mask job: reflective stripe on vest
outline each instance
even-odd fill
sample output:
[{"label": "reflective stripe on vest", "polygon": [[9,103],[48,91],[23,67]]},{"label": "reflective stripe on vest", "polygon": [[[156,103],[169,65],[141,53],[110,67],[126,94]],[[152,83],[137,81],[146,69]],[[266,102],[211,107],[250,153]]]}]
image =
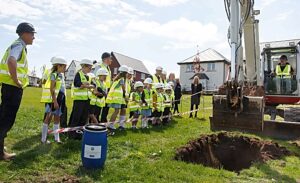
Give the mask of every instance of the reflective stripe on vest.
[{"label": "reflective stripe on vest", "polygon": [[164,107],[171,107],[172,105],[171,101],[172,103],[171,95],[167,94],[164,94],[165,98],[164,105]]},{"label": "reflective stripe on vest", "polygon": [[[137,111],[140,107],[141,98],[140,95],[136,92],[132,92],[130,95],[129,110],[132,111]],[[133,102],[133,95],[135,99]]]},{"label": "reflective stripe on vest", "polygon": [[[105,105],[105,98],[104,96],[101,98],[97,97],[96,100],[96,106],[100,107],[104,107]],[[99,87],[104,91],[106,91],[107,90],[105,85],[104,84],[104,83],[98,80],[96,80],[96,85],[97,89]]]},{"label": "reflective stripe on vest", "polygon": [[125,81],[125,89],[126,87],[125,97],[129,98],[131,93],[131,81],[127,79]]},{"label": "reflective stripe on vest", "polygon": [[142,106],[142,109],[149,109],[153,107],[153,103],[152,90],[144,89],[145,100],[147,103],[147,105],[146,106]]},{"label": "reflective stripe on vest", "polygon": [[[19,43],[20,41],[21,40],[16,40],[6,51],[1,61],[0,66],[0,83],[3,83],[14,86],[17,86],[11,77],[9,71],[8,67],[7,62],[8,61],[11,49],[12,46]],[[24,47],[22,50],[20,59],[17,62],[17,66],[16,71],[18,80],[22,82],[23,88],[24,88],[29,85],[28,70],[27,55]]]},{"label": "reflective stripe on vest", "polygon": [[[42,94],[41,101],[39,102],[46,103],[51,103],[53,102],[50,88],[51,86],[51,77],[50,74],[42,90]],[[64,82],[64,80],[60,80],[62,79],[57,76],[57,73],[53,73],[55,76],[56,80],[55,89],[55,93],[56,97],[58,96],[59,92],[63,82]]]},{"label": "reflective stripe on vest", "polygon": [[290,71],[291,73],[291,66],[288,64],[285,66],[283,71],[281,70],[281,66],[279,65],[276,66],[276,76],[279,78],[291,78]]},{"label": "reflective stripe on vest", "polygon": [[126,104],[125,100],[123,96],[123,90],[121,85],[119,84],[122,78],[118,80],[113,83],[108,94],[106,99],[106,103],[111,104]]},{"label": "reflective stripe on vest", "polygon": [[162,93],[157,93],[157,108],[158,112],[163,112],[164,110],[164,97]]},{"label": "reflective stripe on vest", "polygon": [[106,76],[105,84],[106,88],[110,88],[111,86],[111,79],[112,73],[111,75],[111,70],[106,67],[110,67],[108,66],[106,66],[106,65],[102,63],[101,65],[100,63],[100,67],[104,69],[109,73],[107,77]]},{"label": "reflective stripe on vest", "polygon": [[[86,88],[74,87],[74,82],[72,85],[73,100],[86,100],[90,99],[88,97],[88,89]],[[82,83],[84,83],[88,82],[88,81],[85,76],[83,72],[81,71],[79,71],[80,79]]]}]

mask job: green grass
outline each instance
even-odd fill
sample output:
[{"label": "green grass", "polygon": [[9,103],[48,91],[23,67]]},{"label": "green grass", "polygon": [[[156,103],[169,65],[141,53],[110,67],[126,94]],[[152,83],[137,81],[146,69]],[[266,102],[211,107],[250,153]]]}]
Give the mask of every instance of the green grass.
[{"label": "green grass", "polygon": [[[25,90],[23,100],[14,127],[10,132],[6,141],[7,148],[19,154],[14,161],[8,162],[0,162],[0,182],[60,182],[66,179],[77,180],[81,182],[195,182],[295,182],[300,182],[300,158],[295,156],[290,156],[280,160],[270,161],[265,164],[258,163],[253,165],[250,169],[244,170],[238,175],[238,174],[221,169],[214,169],[200,165],[189,164],[173,160],[175,149],[202,134],[212,133],[209,128],[209,122],[208,118],[211,112],[210,108],[204,113],[205,120],[195,119],[190,119],[186,116],[174,118],[171,125],[158,128],[153,128],[145,132],[139,130],[135,132],[128,130],[118,133],[114,136],[108,138],[108,156],[104,170],[87,170],[82,167],[80,158],[81,150],[81,142],[63,138],[65,143],[61,145],[56,144],[46,145],[40,145],[40,133],[44,109],[43,104],[39,103],[41,93],[41,89],[35,88],[29,88]],[[293,152],[300,154],[298,149],[290,145],[284,141],[278,141],[280,144],[285,145]],[[189,111],[189,99],[183,100],[182,111]],[[211,107],[211,97],[205,97],[205,107]],[[68,103],[69,113],[71,108],[71,102],[69,99]],[[199,117],[202,117],[202,110],[200,110]]]}]

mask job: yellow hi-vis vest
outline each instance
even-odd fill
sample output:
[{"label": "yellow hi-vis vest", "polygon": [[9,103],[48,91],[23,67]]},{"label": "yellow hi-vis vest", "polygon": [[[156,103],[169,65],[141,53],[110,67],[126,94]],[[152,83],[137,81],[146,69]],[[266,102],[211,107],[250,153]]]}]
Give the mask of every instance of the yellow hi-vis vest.
[{"label": "yellow hi-vis vest", "polygon": [[[104,107],[105,105],[105,96],[101,97],[103,98],[96,97],[96,106],[100,107]],[[97,79],[96,81],[96,85],[97,89],[99,86],[103,91],[107,91],[106,87],[104,83]]]},{"label": "yellow hi-vis vest", "polygon": [[[129,106],[129,110],[132,111],[138,111],[141,106],[140,105],[141,101],[141,97],[140,94],[139,94],[136,92],[132,92],[130,95],[130,101],[128,105]],[[133,102],[133,98],[134,96],[135,100]]]},{"label": "yellow hi-vis vest", "polygon": [[[93,94],[94,89],[90,90],[92,89],[88,89],[88,97],[90,100],[90,105],[96,105],[97,96]],[[89,78],[89,83],[93,83],[91,82],[93,81],[97,82],[96,81],[93,77],[93,80],[90,76]]]},{"label": "yellow hi-vis vest", "polygon": [[[51,93],[50,89],[51,85],[51,79],[50,74],[42,90],[42,94],[41,101],[39,102],[44,103],[51,103],[53,102]],[[59,76],[58,78],[58,73],[53,73],[51,74],[55,74],[54,75],[56,79],[55,89],[55,93],[56,97],[58,96],[60,88],[61,88],[62,84],[63,82],[64,84],[64,80],[62,80]]]},{"label": "yellow hi-vis vest", "polygon": [[112,84],[111,79],[112,77],[111,70],[106,67],[110,67],[105,65],[106,64],[101,63],[100,66],[100,67],[104,69],[109,73],[107,77],[106,78],[105,85],[107,89],[111,87],[111,82]]},{"label": "yellow hi-vis vest", "polygon": [[[8,67],[7,62],[8,61],[11,49],[12,46],[18,43],[19,43],[20,40],[16,40],[6,51],[1,61],[0,66],[0,83],[9,84],[7,85],[17,86],[11,77],[9,71]],[[21,53],[20,59],[17,62],[17,66],[16,70],[17,74],[17,78],[22,82],[23,88],[24,88],[29,85],[28,70],[27,55],[24,47]]]},{"label": "yellow hi-vis vest", "polygon": [[157,107],[157,111],[159,112],[163,112],[164,110],[164,97],[162,93],[160,93],[156,92],[157,98],[157,105],[156,103]]},{"label": "yellow hi-vis vest", "polygon": [[[88,90],[87,88],[83,88],[77,87],[74,86],[74,82],[72,85],[72,89],[71,89],[73,100],[87,100],[89,99]],[[80,79],[82,83],[89,82],[86,78],[83,72],[81,70],[79,71]]]},{"label": "yellow hi-vis vest", "polygon": [[152,90],[144,89],[145,100],[147,103],[147,105],[143,106],[142,105],[142,109],[149,109],[153,107],[153,101]]},{"label": "yellow hi-vis vest", "polygon": [[123,90],[121,85],[119,84],[122,78],[114,82],[113,83],[107,96],[106,101],[107,104],[126,104],[125,99],[123,96]]},{"label": "yellow hi-vis vest", "polygon": [[164,95],[165,99],[164,103],[164,107],[172,107],[172,96],[166,93]]},{"label": "yellow hi-vis vest", "polygon": [[127,79],[125,81],[125,86],[126,90],[125,95],[126,98],[129,98],[131,93],[131,81]]},{"label": "yellow hi-vis vest", "polygon": [[287,63],[283,71],[281,70],[281,66],[279,65],[276,66],[276,76],[279,78],[291,78],[291,73],[290,75],[291,70],[291,66],[288,64]]}]

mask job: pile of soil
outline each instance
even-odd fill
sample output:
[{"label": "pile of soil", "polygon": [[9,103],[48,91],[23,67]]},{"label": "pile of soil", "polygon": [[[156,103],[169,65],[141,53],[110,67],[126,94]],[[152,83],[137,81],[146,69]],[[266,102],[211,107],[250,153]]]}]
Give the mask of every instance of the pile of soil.
[{"label": "pile of soil", "polygon": [[273,159],[278,159],[291,154],[285,147],[282,147],[275,143],[268,141],[263,141],[257,138],[252,138],[248,137],[225,132],[221,132],[221,133],[209,135],[204,135],[197,139],[191,141],[186,145],[177,149],[175,159],[187,162],[199,164],[215,168],[223,168],[227,170],[232,171],[238,172],[243,169],[249,168],[253,162],[264,162]]}]

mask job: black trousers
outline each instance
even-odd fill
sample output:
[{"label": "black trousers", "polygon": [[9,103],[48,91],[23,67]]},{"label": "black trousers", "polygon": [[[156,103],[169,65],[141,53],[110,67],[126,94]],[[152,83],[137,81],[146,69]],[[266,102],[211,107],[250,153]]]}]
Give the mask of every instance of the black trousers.
[{"label": "black trousers", "polygon": [[95,106],[95,109],[94,114],[96,118],[99,122],[102,122],[100,118],[100,115],[103,108],[101,107]]},{"label": "black trousers", "polygon": [[[189,110],[193,111],[191,110],[194,110],[194,105],[195,105],[195,110],[199,110],[198,109],[199,105],[195,104],[192,104],[191,105],[191,109]],[[197,111],[195,113],[195,117],[197,117]],[[193,113],[191,112],[190,115],[191,117]]]},{"label": "black trousers", "polygon": [[174,114],[175,112],[179,113],[178,103],[175,102],[174,107]]},{"label": "black trousers", "polygon": [[108,122],[107,117],[109,112],[109,108],[106,103],[106,106],[102,108],[101,119],[100,121],[106,123],[104,122]]},{"label": "black trousers", "polygon": [[[71,114],[68,126],[70,127],[83,126],[88,123],[89,105],[90,101],[88,100],[74,100]],[[82,135],[77,133],[75,132],[77,131],[73,131],[69,133],[69,134],[71,138],[80,139],[81,139]]]},{"label": "black trousers", "polygon": [[0,139],[4,139],[7,135],[7,132],[11,129],[14,124],[16,116],[17,113],[22,99],[23,93],[23,89],[11,85],[3,84],[2,83],[1,94],[1,101],[2,101],[0,105]]},{"label": "black trousers", "polygon": [[163,119],[163,123],[167,123],[168,122],[168,118],[170,117],[166,117],[170,114],[171,111],[171,108],[169,107],[165,107],[163,114],[164,118]]}]

